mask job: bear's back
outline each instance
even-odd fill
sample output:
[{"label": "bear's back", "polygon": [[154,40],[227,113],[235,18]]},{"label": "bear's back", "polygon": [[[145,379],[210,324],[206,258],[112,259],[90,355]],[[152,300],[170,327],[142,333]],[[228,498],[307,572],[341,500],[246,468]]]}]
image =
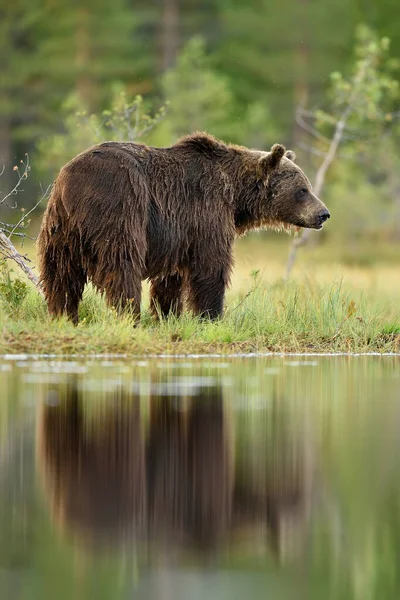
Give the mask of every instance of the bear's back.
[{"label": "bear's back", "polygon": [[77,155],[71,160],[61,169],[61,173],[64,172],[72,173],[78,171],[89,171],[91,166],[107,170],[112,170],[119,166],[130,166],[130,164],[138,166],[144,161],[150,152],[150,148],[142,144],[138,144],[126,142],[104,142],[88,149]]}]

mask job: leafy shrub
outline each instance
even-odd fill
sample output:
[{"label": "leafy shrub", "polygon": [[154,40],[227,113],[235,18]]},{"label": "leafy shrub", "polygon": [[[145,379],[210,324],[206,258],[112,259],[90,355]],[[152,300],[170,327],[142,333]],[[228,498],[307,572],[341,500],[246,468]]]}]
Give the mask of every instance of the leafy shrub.
[{"label": "leafy shrub", "polygon": [[12,277],[13,269],[9,269],[7,262],[4,260],[0,262],[0,299],[4,305],[5,309],[12,312],[20,307],[28,294],[28,284],[21,280],[22,279]]}]

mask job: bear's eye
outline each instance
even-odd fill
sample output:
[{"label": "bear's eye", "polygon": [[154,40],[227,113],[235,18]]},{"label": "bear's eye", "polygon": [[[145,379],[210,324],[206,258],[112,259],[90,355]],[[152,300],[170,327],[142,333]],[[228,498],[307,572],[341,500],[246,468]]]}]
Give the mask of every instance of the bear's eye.
[{"label": "bear's eye", "polygon": [[308,190],[305,188],[300,188],[297,192],[296,197],[297,195],[297,199],[301,201],[305,198],[308,193]]}]

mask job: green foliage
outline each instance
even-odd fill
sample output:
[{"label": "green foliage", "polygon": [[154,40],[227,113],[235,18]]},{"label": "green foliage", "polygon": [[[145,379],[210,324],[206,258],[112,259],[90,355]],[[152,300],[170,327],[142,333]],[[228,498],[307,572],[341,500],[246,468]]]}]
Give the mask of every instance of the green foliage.
[{"label": "green foliage", "polygon": [[132,63],[132,53],[139,53],[141,38],[138,30],[146,20],[133,13],[126,0],[115,0],[112,4],[107,0],[88,0],[83,4],[61,0],[47,2],[23,0],[11,5],[4,0],[0,0],[0,48],[3,59],[0,67],[2,84],[0,95],[0,111],[9,118],[13,137],[23,142],[23,151],[29,150],[30,144],[57,127],[58,110],[65,97],[75,90],[81,101],[92,110],[98,110],[109,96],[109,85],[115,81],[125,81],[133,75],[141,76],[148,71],[151,55],[144,64]]},{"label": "green foliage", "polygon": [[217,71],[212,63],[212,57],[207,53],[205,39],[198,35],[189,40],[179,55],[175,66],[163,75],[161,83],[165,98],[169,103],[169,109],[164,124],[170,143],[174,142],[176,138],[194,131],[205,130],[222,139],[255,145],[259,147],[271,144],[277,134],[277,130],[267,106],[260,102],[250,102],[244,110],[239,110],[233,87],[228,78]]},{"label": "green foliage", "polygon": [[23,295],[10,320],[10,307],[0,310],[0,325],[3,329],[4,336],[0,351],[42,353],[40,352],[71,353],[121,353],[138,354],[216,352],[226,353],[256,351],[307,351],[311,352],[330,351],[393,351],[399,349],[400,339],[396,329],[385,329],[385,323],[398,323],[400,315],[390,304],[393,298],[386,298],[385,302],[369,301],[349,286],[338,282],[325,286],[307,281],[301,285],[298,281],[289,285],[277,284],[267,287],[260,281],[258,272],[251,275],[254,285],[244,297],[234,295],[229,298],[224,318],[215,322],[203,321],[186,312],[179,318],[172,317],[155,321],[145,309],[137,327],[129,314],[121,316],[106,306],[104,298],[89,286],[86,290],[81,304],[79,326],[75,327],[65,319],[51,320],[42,301],[33,289]]},{"label": "green foliage", "polygon": [[[338,139],[340,146],[329,174],[330,180],[324,191],[324,198],[335,218],[334,224],[327,229],[326,235],[356,240],[360,236],[387,239],[400,239],[400,230],[398,216],[400,208],[396,181],[400,162],[398,148],[400,131],[396,121],[396,108],[400,99],[399,86],[396,76],[400,63],[389,55],[389,40],[385,37],[381,38],[364,24],[357,28],[353,63],[349,76],[336,71],[331,74],[331,86],[327,92],[327,109],[305,113],[313,122],[318,151],[326,153],[333,139]],[[315,162],[322,163],[319,157]]]},{"label": "green foliage", "polygon": [[29,290],[27,283],[17,278],[12,278],[13,269],[10,269],[6,261],[2,260],[0,263],[0,299],[4,309],[8,312],[12,312],[19,309],[26,298],[28,294]]},{"label": "green foliage", "polygon": [[[369,222],[385,236],[399,239],[400,208],[398,189],[399,149],[398,77],[393,57],[400,57],[400,39],[394,16],[398,7],[394,0],[380,0],[365,7],[353,0],[327,0],[323,3],[269,0],[191,0],[176,3],[176,22],[171,35],[166,3],[120,0],[79,3],[62,0],[47,2],[21,0],[11,5],[0,0],[1,87],[0,92],[0,165],[7,164],[2,183],[9,187],[13,156],[31,155],[34,176],[25,183],[24,208],[33,206],[37,197],[37,178],[46,188],[62,165],[80,151],[104,139],[132,139],[133,122],[117,104],[133,105],[140,94],[140,113],[154,117],[158,125],[139,137],[154,145],[170,145],[178,136],[203,128],[224,139],[266,150],[276,141],[295,146],[300,165],[305,165],[304,137],[293,120],[297,105],[322,107],[316,118],[321,133],[328,138],[356,86],[357,92],[345,133],[344,160],[335,168],[325,189],[327,195],[339,198],[359,215],[363,212],[363,197],[369,212],[356,221],[363,235],[370,235]],[[349,222],[344,223],[334,210],[326,234],[341,237]],[[353,182],[357,181],[357,196],[350,187],[347,172],[341,184],[341,165],[353,160]],[[160,121],[151,109],[166,101],[170,105]],[[166,61],[168,43],[179,53]],[[357,29],[357,48],[354,59],[351,42]],[[319,159],[308,158],[312,167],[320,165]],[[361,82],[357,79],[361,66],[366,65]],[[316,149],[320,154],[326,147],[321,140]],[[340,36],[331,24],[340,22]],[[361,20],[369,25],[356,29]],[[368,223],[364,233],[360,224]],[[32,151],[38,145],[38,156]]]},{"label": "green foliage", "polygon": [[82,151],[93,145],[107,141],[143,141],[148,134],[164,117],[166,110],[166,106],[162,106],[157,113],[151,114],[146,104],[140,94],[133,98],[129,98],[125,89],[115,85],[111,100],[110,107],[98,113],[89,114],[83,107],[80,98],[75,94],[71,95],[65,102],[63,108],[64,119],[63,124],[64,131],[55,135],[42,139],[38,145],[38,159],[39,165],[43,171],[49,170],[54,174],[66,162]]},{"label": "green foliage", "polygon": [[205,129],[223,138],[229,130],[232,118],[233,96],[227,80],[212,69],[210,60],[206,53],[204,40],[199,37],[193,37],[187,44],[177,59],[176,66],[165,73],[162,79],[162,85],[165,96],[170,103],[169,113],[167,118],[171,133],[171,141],[188,132]]},{"label": "green foliage", "polygon": [[[112,83],[119,82],[129,87],[129,95],[134,96],[138,93],[154,95],[158,92],[156,77],[165,61],[162,39],[169,33],[165,2],[154,3],[138,0],[134,4],[127,1],[89,0],[83,4],[61,0],[46,2],[22,0],[11,5],[4,0],[0,0],[0,36],[2,88],[0,94],[0,108],[7,121],[12,145],[22,142],[22,151],[31,151],[31,142],[51,134],[58,129],[60,107],[68,95],[77,93],[89,112],[98,112],[108,104]],[[246,137],[244,129],[248,107],[254,104],[272,116],[280,137],[288,142],[292,134],[293,108],[298,101],[298,89],[303,90],[311,105],[320,105],[326,90],[328,72],[345,70],[350,58],[352,37],[357,23],[364,20],[382,35],[389,36],[393,44],[393,54],[399,56],[400,40],[396,26],[396,0],[382,0],[365,6],[353,0],[327,0],[323,3],[269,0],[187,0],[177,4],[175,47],[179,48],[196,34],[204,38],[208,51],[208,67],[229,88],[233,101],[231,109],[232,122],[241,132],[246,143],[253,144],[251,135]],[[332,23],[340,23],[340,37]],[[261,122],[261,132],[266,124]]]},{"label": "green foliage", "polygon": [[246,141],[246,136],[251,136],[255,144],[260,146],[274,139],[274,128],[266,108],[256,103],[250,105],[240,125],[234,119],[234,98],[226,79],[213,70],[202,38],[194,37],[187,45],[178,57],[176,66],[164,74],[161,82],[166,101],[157,112],[152,112],[150,101],[145,101],[141,95],[130,98],[125,88],[118,84],[114,86],[109,107],[98,113],[90,113],[85,109],[80,96],[76,93],[69,96],[64,103],[62,110],[62,132],[42,139],[37,146],[39,167],[43,173],[50,173],[54,176],[60,167],[76,155],[92,145],[106,141],[142,141],[159,146],[173,144],[179,136],[198,130],[206,130],[221,138],[242,142]]},{"label": "green foliage", "polygon": [[[333,231],[326,229],[325,236],[355,241],[362,238],[389,240],[395,236],[398,225],[395,217],[397,208],[390,193],[390,188],[387,180],[389,168],[383,150],[378,147],[375,151],[375,167],[372,161],[372,157],[368,157],[368,162],[357,162],[352,158],[339,160],[332,170],[330,181],[325,190],[323,196],[335,219],[335,223]],[[377,168],[380,163],[380,173],[382,180],[372,183],[373,177],[373,169]],[[357,265],[358,258],[353,248],[353,260]]]},{"label": "green foliage", "polygon": [[389,53],[390,40],[386,37],[380,38],[364,24],[357,28],[356,36],[355,57],[352,75],[346,77],[340,72],[336,71],[331,74],[331,87],[328,93],[331,102],[330,111],[316,111],[317,125],[324,126],[335,126],[338,120],[342,115],[346,115],[346,129],[351,135],[347,137],[348,145],[358,146],[363,139],[371,143],[371,135],[375,138],[382,133],[382,128],[393,120],[392,112],[399,99],[399,84],[392,74],[399,68],[399,62],[390,58]]},{"label": "green foliage", "polygon": [[382,333],[390,335],[400,335],[400,323],[388,323],[382,328]]}]

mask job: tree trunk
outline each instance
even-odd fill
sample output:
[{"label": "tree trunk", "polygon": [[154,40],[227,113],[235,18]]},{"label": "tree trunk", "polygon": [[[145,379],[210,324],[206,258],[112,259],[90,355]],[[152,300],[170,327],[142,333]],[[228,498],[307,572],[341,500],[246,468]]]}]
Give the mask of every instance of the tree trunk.
[{"label": "tree trunk", "polygon": [[90,112],[94,110],[93,101],[93,90],[92,81],[89,73],[91,56],[89,22],[89,15],[88,10],[84,8],[80,8],[77,12],[77,16],[75,36],[76,50],[76,62],[77,76],[76,85],[79,98],[83,103],[86,109]]},{"label": "tree trunk", "polygon": [[161,70],[164,71],[173,66],[179,46],[179,18],[180,0],[163,0],[161,23],[160,41],[161,51]]},{"label": "tree trunk", "polygon": [[[308,14],[309,0],[296,0],[297,5],[298,21],[297,33],[298,39],[294,51],[294,86],[293,90],[294,112],[294,124],[292,138],[294,148],[298,151],[306,144],[306,133],[297,122],[296,118],[296,114],[298,107],[307,107],[309,100],[309,66],[310,56]],[[303,165],[305,156],[301,156]]]}]

